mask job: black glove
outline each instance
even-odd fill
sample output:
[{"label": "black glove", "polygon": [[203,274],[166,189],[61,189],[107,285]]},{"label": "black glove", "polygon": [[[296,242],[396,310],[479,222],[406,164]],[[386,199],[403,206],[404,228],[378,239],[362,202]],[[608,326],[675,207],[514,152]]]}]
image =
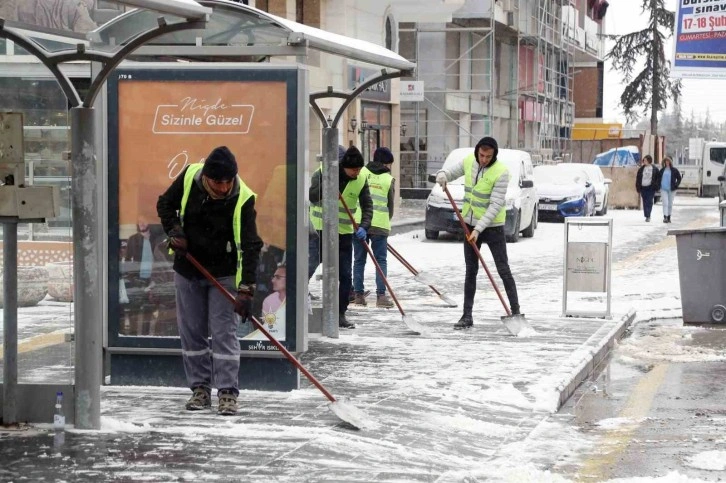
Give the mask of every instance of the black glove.
[{"label": "black glove", "polygon": [[175,253],[183,257],[186,254],[188,245],[186,237],[181,226],[176,225],[168,232],[169,240],[168,238],[169,247],[175,251]]},{"label": "black glove", "polygon": [[250,315],[255,288],[255,284],[240,284],[234,303],[234,311],[245,320]]}]

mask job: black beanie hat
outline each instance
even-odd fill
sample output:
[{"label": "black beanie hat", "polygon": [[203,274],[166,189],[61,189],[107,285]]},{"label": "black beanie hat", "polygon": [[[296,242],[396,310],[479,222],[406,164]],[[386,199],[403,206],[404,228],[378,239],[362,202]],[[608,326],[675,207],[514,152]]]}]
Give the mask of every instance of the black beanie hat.
[{"label": "black beanie hat", "polygon": [[385,147],[378,147],[374,153],[373,160],[374,162],[378,162],[382,164],[392,164],[394,161],[394,157],[392,153],[389,148]]},{"label": "black beanie hat", "polygon": [[364,167],[364,160],[362,155],[358,149],[354,146],[350,146],[345,153],[345,154],[340,162],[340,166],[343,168],[360,168]]},{"label": "black beanie hat", "polygon": [[238,169],[235,157],[226,146],[221,146],[216,148],[210,153],[206,159],[201,173],[212,180],[231,180],[237,175]]},{"label": "black beanie hat", "polygon": [[491,137],[483,137],[477,144],[475,148],[475,158],[478,163],[478,152],[481,147],[486,146],[490,147],[494,149],[493,157],[491,162],[497,161],[498,149],[498,144],[496,140]]}]

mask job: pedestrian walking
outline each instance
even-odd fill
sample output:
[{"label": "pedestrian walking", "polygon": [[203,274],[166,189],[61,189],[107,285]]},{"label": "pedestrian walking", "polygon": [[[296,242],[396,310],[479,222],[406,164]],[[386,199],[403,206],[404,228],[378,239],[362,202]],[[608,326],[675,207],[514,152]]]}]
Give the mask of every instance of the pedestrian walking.
[{"label": "pedestrian walking", "polygon": [[[473,153],[449,169],[439,171],[436,176],[436,182],[445,188],[447,181],[465,177],[465,194],[462,215],[470,232],[469,240],[474,242],[479,250],[483,242],[487,244],[494,260],[497,271],[502,281],[510,303],[510,307],[512,315],[521,314],[515,282],[509,266],[504,228],[506,214],[505,197],[509,180],[509,173],[505,163],[497,161],[498,147],[497,141],[491,137],[484,137],[477,144]],[[453,329],[466,329],[473,325],[472,311],[476,287],[476,279],[479,268],[479,259],[468,240],[464,240],[464,257],[466,266],[463,315],[455,325]]]},{"label": "pedestrian walking", "polygon": [[[366,177],[373,205],[373,214],[370,228],[366,240],[355,239],[353,244],[354,252],[353,287],[355,293],[354,304],[361,305],[367,305],[365,296],[364,275],[367,256],[367,251],[363,244],[370,243],[371,248],[384,276],[387,276],[387,256],[388,238],[390,234],[391,222],[394,212],[395,180],[391,174],[391,167],[394,160],[394,156],[388,147],[378,147],[374,153],[373,159],[361,172],[360,176]],[[394,303],[386,293],[386,287],[381,274],[376,271],[376,306],[380,308],[394,308]],[[356,222],[360,224],[361,218],[361,213],[360,209],[355,212]]]},{"label": "pedestrian walking", "polygon": [[655,194],[659,186],[658,172],[657,167],[653,165],[653,159],[651,155],[647,155],[643,157],[643,164],[638,170],[636,176],[636,190],[642,199],[645,221],[650,222],[651,215]]},{"label": "pedestrian walking", "polygon": [[[176,293],[177,321],[187,382],[193,394],[186,404],[186,410],[199,410],[211,407],[211,388],[217,387],[219,415],[234,415],[238,410],[240,348],[237,332],[238,321],[235,312],[244,319],[249,315],[255,290],[256,274],[262,242],[257,233],[255,202],[255,195],[239,176],[235,157],[226,146],[214,148],[203,164],[197,163],[189,165],[157,200],[157,212],[175,255],[173,268]],[[237,293],[234,305],[185,258],[187,252],[202,264],[228,291]]]},{"label": "pedestrian walking", "polygon": [[[349,209],[354,210],[360,205],[362,215],[358,229],[354,232],[352,221],[348,216],[342,203],[338,201],[339,276],[339,328],[355,328],[355,324],[348,321],[345,315],[349,304],[352,285],[353,241],[354,236],[361,240],[365,240],[370,227],[373,213],[373,205],[367,181],[360,173],[364,166],[363,156],[355,146],[351,146],[340,156],[339,171],[339,190]],[[323,237],[322,228],[323,222],[322,199],[322,169],[320,168],[313,174],[309,191],[310,213],[310,219],[317,236],[310,237],[308,276],[310,280],[321,261]]]},{"label": "pedestrian walking", "polygon": [[671,218],[673,203],[676,191],[682,180],[682,176],[678,169],[673,166],[672,158],[666,156],[663,161],[663,167],[660,171],[658,177],[660,184],[662,208],[663,208],[663,223],[671,223]]}]

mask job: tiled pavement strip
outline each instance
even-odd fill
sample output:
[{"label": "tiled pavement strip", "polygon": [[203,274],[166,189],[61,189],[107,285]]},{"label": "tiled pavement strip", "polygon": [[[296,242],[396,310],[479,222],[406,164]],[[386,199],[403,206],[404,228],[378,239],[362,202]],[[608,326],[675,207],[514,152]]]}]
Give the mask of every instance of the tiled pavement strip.
[{"label": "tiled pavement strip", "polygon": [[[315,376],[338,396],[345,395],[377,424],[376,430],[353,431],[327,410],[325,397],[303,378],[302,390],[289,393],[242,391],[241,410],[237,417],[222,418],[211,412],[191,414],[180,409],[189,393],[186,389],[105,386],[103,390],[103,429],[99,432],[68,430],[61,445],[44,426],[0,437],[0,481],[58,481],[192,481],[196,479],[234,481],[479,481],[467,477],[527,462],[526,445],[534,430],[588,372],[597,356],[637,315],[629,309],[636,304],[647,311],[648,305],[615,290],[613,319],[559,318],[561,269],[534,268],[528,280],[520,283],[520,297],[529,295],[530,320],[539,335],[526,338],[509,337],[497,318],[475,317],[475,328],[460,333],[450,330],[461,309],[443,309],[423,284],[405,284],[400,298],[417,302],[407,304],[407,311],[427,328],[426,335],[409,336],[397,312],[351,307],[351,317],[359,326],[336,339],[313,339],[301,360]],[[653,274],[643,271],[655,256],[673,257],[676,249],[667,237],[652,245],[647,259],[636,249],[615,258],[615,275],[652,283]],[[678,316],[681,303],[672,291],[653,293],[657,306]],[[454,293],[461,290],[462,272],[439,278]],[[477,303],[497,303],[491,294],[477,294]],[[552,294],[542,288],[555,287]],[[699,222],[712,225],[710,218]]]}]

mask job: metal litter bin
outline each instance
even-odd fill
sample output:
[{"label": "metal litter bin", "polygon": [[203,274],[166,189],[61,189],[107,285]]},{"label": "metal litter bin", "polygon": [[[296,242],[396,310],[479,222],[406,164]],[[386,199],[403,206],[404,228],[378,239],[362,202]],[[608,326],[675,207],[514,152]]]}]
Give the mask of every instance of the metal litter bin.
[{"label": "metal litter bin", "polygon": [[699,324],[726,323],[726,227],[715,227],[699,229],[669,230],[668,235],[676,235],[683,318],[685,324]]}]

